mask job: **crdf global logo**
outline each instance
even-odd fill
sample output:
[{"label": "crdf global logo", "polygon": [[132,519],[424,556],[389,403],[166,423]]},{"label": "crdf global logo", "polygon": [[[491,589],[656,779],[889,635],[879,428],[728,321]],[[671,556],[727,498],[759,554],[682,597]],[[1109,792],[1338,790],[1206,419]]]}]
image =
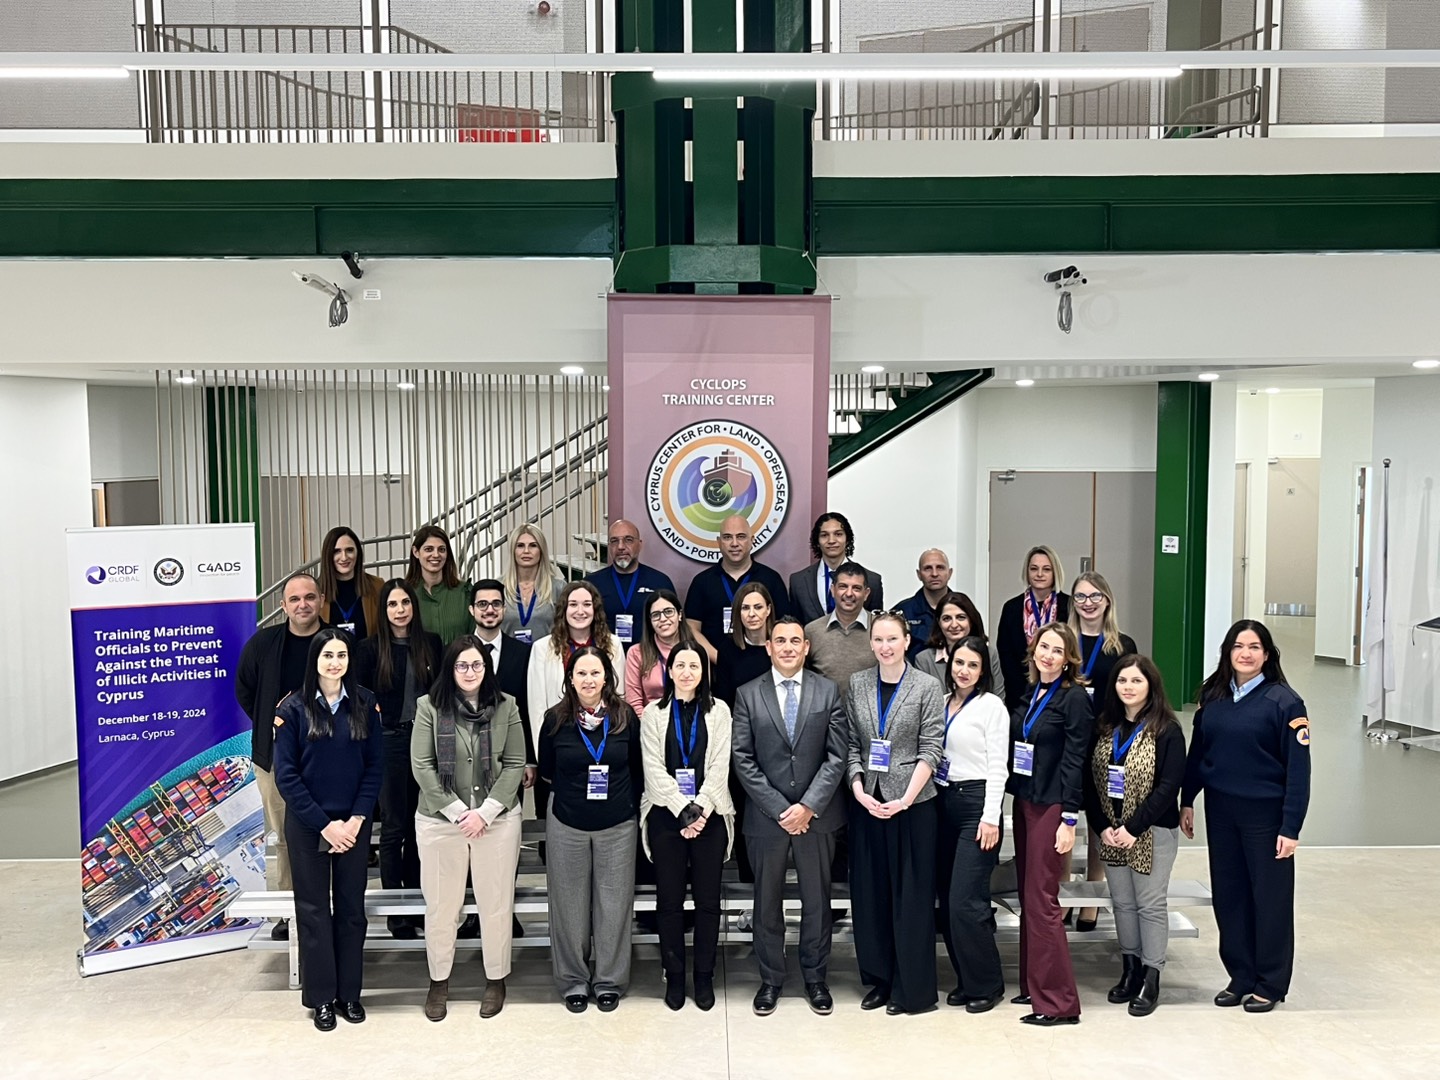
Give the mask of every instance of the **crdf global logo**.
[{"label": "crdf global logo", "polygon": [[173,586],[178,584],[184,576],[184,569],[180,562],[173,558],[167,557],[161,559],[155,564],[153,572],[156,581],[163,586]]},{"label": "crdf global logo", "polygon": [[97,565],[88,568],[85,575],[88,582],[93,585],[98,585],[104,582],[107,576],[105,569]]},{"label": "crdf global logo", "polygon": [[91,585],[98,585],[106,583],[134,582],[139,580],[140,566],[133,564],[118,564],[107,566],[92,565],[85,572],[85,578]]},{"label": "crdf global logo", "polygon": [[646,478],[646,501],[650,519],[665,541],[692,560],[708,561],[716,557],[720,527],[727,517],[739,515],[749,523],[753,534],[753,550],[758,551],[776,536],[788,511],[789,495],[788,475],[780,455],[766,437],[748,426],[728,421],[705,421],[685,427],[667,439],[653,459]]}]

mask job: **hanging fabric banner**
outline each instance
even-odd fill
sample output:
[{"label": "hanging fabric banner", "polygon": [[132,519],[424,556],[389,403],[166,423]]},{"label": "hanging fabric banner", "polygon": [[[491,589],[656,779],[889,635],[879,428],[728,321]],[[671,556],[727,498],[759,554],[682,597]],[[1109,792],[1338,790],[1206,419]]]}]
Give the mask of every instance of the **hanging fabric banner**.
[{"label": "hanging fabric banner", "polygon": [[263,815],[251,765],[250,724],[234,697],[234,676],[242,646],[255,630],[255,536],[253,524],[81,529],[67,532],[75,683],[81,830],[81,880],[85,941],[78,955],[81,973],[87,975],[244,947],[257,922],[226,918],[226,907],[239,892],[265,889]]}]

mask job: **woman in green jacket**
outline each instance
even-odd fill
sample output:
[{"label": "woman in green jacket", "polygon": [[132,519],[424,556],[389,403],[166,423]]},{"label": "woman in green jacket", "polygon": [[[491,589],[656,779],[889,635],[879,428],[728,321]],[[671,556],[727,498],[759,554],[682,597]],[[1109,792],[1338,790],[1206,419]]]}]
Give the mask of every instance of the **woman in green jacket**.
[{"label": "woman in green jacket", "polygon": [[489,1018],[501,1011],[505,998],[505,980],[510,971],[515,877],[521,841],[521,787],[526,757],[522,722],[514,699],[502,693],[481,640],[469,634],[457,637],[447,649],[429,693],[417,702],[411,745],[412,769],[420,791],[415,830],[421,865],[421,886],[426,902],[426,950],[431,979],[424,1012],[432,1022],[445,1018],[457,929],[461,921],[468,873],[472,877],[487,980],[479,1015]]},{"label": "woman in green jacket", "polygon": [[469,586],[460,578],[455,554],[447,533],[436,525],[425,525],[416,530],[412,540],[411,554],[405,580],[414,589],[425,628],[439,637],[447,647],[458,635],[471,633],[475,625],[469,610]]}]

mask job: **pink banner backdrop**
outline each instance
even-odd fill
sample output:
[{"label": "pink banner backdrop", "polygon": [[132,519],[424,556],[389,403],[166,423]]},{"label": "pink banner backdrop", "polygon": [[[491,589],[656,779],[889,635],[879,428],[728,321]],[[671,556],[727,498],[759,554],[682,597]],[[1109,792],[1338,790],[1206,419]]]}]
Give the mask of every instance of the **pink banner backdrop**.
[{"label": "pink banner backdrop", "polygon": [[611,295],[608,308],[609,434],[609,518],[635,521],[644,544],[642,561],[668,573],[683,592],[696,572],[720,557],[715,539],[721,520],[735,512],[747,517],[755,537],[754,557],[785,575],[810,563],[809,529],[826,504],[830,338],[829,297],[715,297]]}]

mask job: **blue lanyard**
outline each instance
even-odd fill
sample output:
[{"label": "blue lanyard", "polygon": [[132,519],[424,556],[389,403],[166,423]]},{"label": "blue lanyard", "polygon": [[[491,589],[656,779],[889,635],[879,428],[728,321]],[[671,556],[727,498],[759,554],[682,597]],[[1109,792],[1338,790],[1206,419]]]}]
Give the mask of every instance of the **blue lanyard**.
[{"label": "blue lanyard", "polygon": [[966,706],[979,694],[978,689],[970,692],[961,704],[959,708],[952,714],[947,707],[944,731],[942,738],[942,752],[944,746],[948,741],[948,733],[953,722],[961,713]]},{"label": "blue lanyard", "polygon": [[638,569],[633,573],[627,576],[631,578],[631,586],[628,594],[624,592],[621,586],[621,576],[612,566],[611,570],[615,585],[617,594],[621,602],[621,608],[628,613],[638,586]]},{"label": "blue lanyard", "polygon": [[880,739],[884,740],[886,731],[889,714],[900,694],[900,690],[909,666],[907,662],[889,702],[882,707],[882,687],[879,672],[877,667],[877,713],[879,717],[878,731]]},{"label": "blue lanyard", "polygon": [[[722,583],[729,602],[733,604],[736,588],[731,586],[729,575],[721,567],[722,579]],[[738,586],[741,587],[748,583],[751,571],[747,571],[745,575],[738,581]]]},{"label": "blue lanyard", "polygon": [[672,710],[674,727],[677,743],[684,767],[689,769],[691,756],[695,750],[698,738],[699,718],[698,711],[692,726],[688,750],[685,744],[682,732],[681,707],[678,698],[672,698]]},{"label": "blue lanyard", "polygon": [[[1040,626],[1045,625],[1042,621],[1042,607],[1036,599],[1032,588],[1028,590],[1028,601],[1038,629]],[[1046,601],[1044,607],[1048,607],[1053,601],[1056,593],[1052,592],[1050,599]]]},{"label": "blue lanyard", "polygon": [[516,603],[518,616],[522,627],[527,626],[533,614],[538,596],[538,586],[536,586],[528,606],[522,609],[517,592],[517,599]]},{"label": "blue lanyard", "polygon": [[593,744],[582,726],[577,723],[577,728],[591,755],[596,764],[600,764],[608,740],[609,728],[608,715],[604,720],[602,726],[602,737],[598,750]]},{"label": "blue lanyard", "polygon": [[1113,732],[1112,751],[1112,761],[1117,764],[1123,762],[1131,746],[1144,727],[1143,721],[1137,725],[1122,747],[1119,740],[1119,732],[1118,728]]},{"label": "blue lanyard", "polygon": [[1082,672],[1083,677],[1088,678],[1094,667],[1104,643],[1104,635],[1103,632],[1098,637],[1084,666]]},{"label": "blue lanyard", "polygon": [[827,613],[834,612],[834,598],[832,590],[832,572],[827,562],[822,564],[824,570],[825,588],[825,600]]},{"label": "blue lanyard", "polygon": [[361,605],[361,598],[357,592],[357,597],[348,608],[341,607],[337,598],[334,605],[341,615],[340,622],[351,622],[353,614],[357,606]]},{"label": "blue lanyard", "polygon": [[1060,687],[1060,682],[1057,680],[1044,695],[1040,697],[1038,685],[1032,699],[1031,704],[1022,726],[1022,736],[1028,742],[1031,731],[1051,699]]}]

